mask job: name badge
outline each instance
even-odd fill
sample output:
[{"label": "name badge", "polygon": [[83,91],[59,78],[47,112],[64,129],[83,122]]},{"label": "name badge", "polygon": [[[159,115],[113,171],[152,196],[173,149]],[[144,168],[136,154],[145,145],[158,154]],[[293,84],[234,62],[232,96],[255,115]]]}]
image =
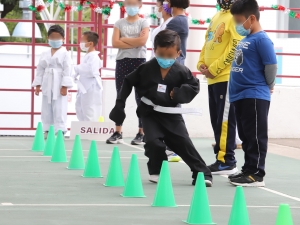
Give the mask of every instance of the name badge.
[{"label": "name badge", "polygon": [[165,93],[166,91],[167,86],[162,84],[158,84],[158,88],[157,91],[160,92]]}]

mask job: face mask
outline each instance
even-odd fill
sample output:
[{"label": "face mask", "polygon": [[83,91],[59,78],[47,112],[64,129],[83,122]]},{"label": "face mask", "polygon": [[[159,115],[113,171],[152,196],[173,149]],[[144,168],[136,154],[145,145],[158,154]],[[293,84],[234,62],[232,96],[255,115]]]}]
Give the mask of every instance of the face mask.
[{"label": "face mask", "polygon": [[157,61],[161,68],[165,69],[169,68],[175,63],[176,59],[167,59],[156,57]]},{"label": "face mask", "polygon": [[87,44],[83,42],[81,43],[80,44],[80,49],[83,51],[88,51],[89,49],[89,47],[84,46]]},{"label": "face mask", "polygon": [[128,15],[130,16],[134,16],[138,14],[139,12],[139,7],[135,6],[127,6],[129,7],[125,7],[125,9]]},{"label": "face mask", "polygon": [[163,2],[163,6],[162,6],[166,13],[170,14],[170,16],[172,12],[171,7],[170,9],[168,5],[170,4],[167,2]]},{"label": "face mask", "polygon": [[231,6],[234,2],[236,0],[217,0],[217,2],[223,10],[229,10]]},{"label": "face mask", "polygon": [[51,47],[57,49],[55,48],[59,48],[63,45],[63,41],[61,40],[48,40],[48,42]]},{"label": "face mask", "polygon": [[160,12],[158,11],[160,7],[156,7],[155,13],[156,17],[160,19],[161,17],[162,19],[162,12]]},{"label": "face mask", "polygon": [[250,34],[251,33],[251,29],[252,23],[249,29],[248,30],[243,27],[245,26],[243,26],[245,23],[250,17],[242,24],[237,24],[236,26],[236,30],[238,34],[242,36],[246,36]]}]

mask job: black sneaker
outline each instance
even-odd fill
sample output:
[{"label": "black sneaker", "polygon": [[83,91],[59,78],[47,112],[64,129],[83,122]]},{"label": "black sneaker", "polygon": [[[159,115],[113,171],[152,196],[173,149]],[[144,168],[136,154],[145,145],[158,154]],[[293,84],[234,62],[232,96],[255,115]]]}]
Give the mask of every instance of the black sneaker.
[{"label": "black sneaker", "polygon": [[118,144],[123,143],[122,133],[120,134],[119,132],[115,132],[109,139],[107,139],[106,143],[109,144]]},{"label": "black sneaker", "polygon": [[238,173],[236,173],[228,176],[228,178],[229,180],[238,178],[244,175],[244,173],[242,172]]},{"label": "black sneaker", "polygon": [[263,182],[263,177],[260,177],[256,175],[252,174],[244,174],[243,176],[235,178],[232,178],[230,181],[230,183],[236,186],[251,187],[264,187],[265,185],[264,180]]},{"label": "black sneaker", "polygon": [[213,175],[229,175],[237,173],[238,170],[236,166],[237,165],[229,166],[219,161],[216,161],[215,163],[208,166],[208,167]]},{"label": "black sneaker", "polygon": [[[212,187],[212,181],[207,179],[206,178],[205,183],[206,187]],[[193,179],[192,184],[194,187],[196,183],[196,179]]]},{"label": "black sneaker", "polygon": [[144,135],[140,133],[138,133],[135,138],[131,141],[131,145],[140,145],[144,144]]}]

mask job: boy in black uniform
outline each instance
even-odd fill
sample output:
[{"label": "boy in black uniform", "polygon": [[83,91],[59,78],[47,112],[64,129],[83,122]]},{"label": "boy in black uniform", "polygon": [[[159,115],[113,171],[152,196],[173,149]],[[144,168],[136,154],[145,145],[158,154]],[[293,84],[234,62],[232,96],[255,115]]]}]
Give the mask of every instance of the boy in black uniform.
[{"label": "boy in black uniform", "polygon": [[163,30],[155,36],[154,45],[154,49],[156,57],[140,66],[133,72],[126,77],[117,98],[115,106],[111,112],[110,117],[114,122],[122,124],[126,116],[124,111],[126,99],[130,94],[134,86],[138,94],[142,99],[141,103],[138,107],[137,112],[138,117],[142,120],[145,136],[145,155],[149,158],[148,167],[150,177],[149,181],[157,183],[162,163],[167,157],[165,150],[167,145],[187,163],[193,173],[192,178],[194,179],[192,183],[194,186],[198,172],[203,172],[205,177],[206,186],[212,186],[212,176],[210,171],[201,157],[195,148],[189,136],[181,114],[186,113],[189,109],[175,107],[179,104],[190,103],[199,92],[199,80],[193,76],[189,69],[176,61],[180,54],[180,38],[176,32],[169,30]]}]

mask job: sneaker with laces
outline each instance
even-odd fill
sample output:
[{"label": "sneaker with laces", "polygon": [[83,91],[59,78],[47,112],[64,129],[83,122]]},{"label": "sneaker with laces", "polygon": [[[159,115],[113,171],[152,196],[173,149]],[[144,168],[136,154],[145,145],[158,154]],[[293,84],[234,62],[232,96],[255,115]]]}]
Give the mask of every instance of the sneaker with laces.
[{"label": "sneaker with laces", "polygon": [[219,161],[216,161],[215,163],[208,166],[208,167],[213,175],[229,175],[234,174],[238,172],[236,165],[229,166]]},{"label": "sneaker with laces", "polygon": [[106,143],[109,144],[118,144],[123,143],[122,133],[116,132],[110,137],[110,138],[106,140]]},{"label": "sneaker with laces", "polygon": [[254,174],[244,174],[241,176],[236,178],[232,178],[230,179],[230,183],[236,186],[251,187],[264,187],[265,185],[264,180],[263,182],[263,177],[258,176]]},{"label": "sneaker with laces", "polygon": [[159,177],[159,175],[150,175],[149,177],[149,181],[153,183],[158,183]]},{"label": "sneaker with laces", "polygon": [[168,158],[168,161],[171,162],[179,162],[181,159],[177,154],[172,151],[168,150],[166,150],[166,154]]},{"label": "sneaker with laces", "polygon": [[135,138],[131,141],[131,145],[140,145],[145,144],[144,141],[144,135],[140,133],[138,133]]},{"label": "sneaker with laces", "polygon": [[228,176],[228,178],[229,180],[237,178],[242,176],[245,174],[243,172],[239,172],[239,173],[232,174]]}]

